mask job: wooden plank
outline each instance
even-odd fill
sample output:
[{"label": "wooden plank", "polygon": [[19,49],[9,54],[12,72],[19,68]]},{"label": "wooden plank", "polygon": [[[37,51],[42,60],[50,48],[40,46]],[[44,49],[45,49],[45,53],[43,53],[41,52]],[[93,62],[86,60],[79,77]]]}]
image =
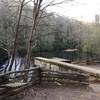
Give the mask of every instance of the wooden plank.
[{"label": "wooden plank", "polygon": [[73,73],[75,74],[71,73],[64,74],[50,73],[43,73],[42,76],[42,78],[47,78],[56,79],[54,78],[63,79],[67,79],[75,81],[83,81],[83,82],[87,81],[88,82],[89,81],[89,77],[85,75],[77,74]]},{"label": "wooden plank", "polygon": [[23,73],[31,71],[37,70],[41,67],[33,67],[35,68],[28,69],[17,71],[12,71],[2,74],[0,74],[0,77],[12,74],[13,74],[17,73],[15,74],[19,73]]},{"label": "wooden plank", "polygon": [[71,74],[74,75],[72,74],[80,75],[89,76],[89,74],[87,73],[83,73],[73,72],[61,71],[56,71],[43,69],[41,73],[44,74],[42,73],[47,73],[51,74],[49,73],[53,74],[52,73],[65,75],[67,74]]},{"label": "wooden plank", "polygon": [[56,79],[63,79],[61,80],[65,79],[63,80],[69,80],[78,81],[89,82],[88,78],[86,77],[80,76],[82,77],[78,76],[74,76],[70,75],[66,76],[55,76],[51,75],[53,76],[49,75],[47,76],[43,76],[43,78],[47,78]]},{"label": "wooden plank", "polygon": [[2,85],[0,87],[10,88],[14,88],[21,87],[27,84],[28,83],[17,82],[15,83],[10,83]]}]

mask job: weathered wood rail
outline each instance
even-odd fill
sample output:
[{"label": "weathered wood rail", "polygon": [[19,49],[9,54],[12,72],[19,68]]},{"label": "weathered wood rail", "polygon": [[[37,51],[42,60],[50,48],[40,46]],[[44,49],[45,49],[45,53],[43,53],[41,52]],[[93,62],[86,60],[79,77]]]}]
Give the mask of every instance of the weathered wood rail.
[{"label": "weathered wood rail", "polygon": [[[0,91],[0,100],[2,100],[9,97],[14,95],[18,93],[25,88],[32,85],[33,84],[41,83],[40,82],[40,75],[41,71],[40,73],[40,67],[34,67],[30,69],[28,69],[17,71],[13,71],[2,74],[0,74],[0,89],[3,89],[1,90]],[[24,79],[27,72],[27,79],[25,82]]]},{"label": "weathered wood rail", "polygon": [[[66,76],[62,77],[63,80],[63,78],[70,79],[71,79],[75,81],[76,80],[80,82],[84,82],[82,83],[87,82],[89,81],[89,77],[92,76],[93,77],[100,78],[100,70],[92,68],[90,68],[86,66],[81,66],[73,64],[63,62],[55,60],[40,57],[36,57],[35,59],[35,63],[39,66],[42,66],[46,68],[44,69],[50,70],[47,72],[52,73],[53,71],[57,71],[55,72],[58,73],[59,73],[59,71],[62,73],[60,77],[61,78],[61,76],[65,75]],[[48,78],[49,77],[52,77],[50,75],[49,73],[49,76],[48,75],[47,73]],[[55,77],[55,73],[54,75],[51,75]],[[45,74],[44,76],[46,76]],[[65,71],[65,74],[64,73]],[[58,75],[59,76],[58,74],[56,76]]]},{"label": "weathered wood rail", "polygon": [[71,83],[79,83],[87,85],[89,84],[89,77],[86,75],[75,73],[69,73],[65,72],[67,73],[60,71],[62,72],[58,71],[54,71],[46,70],[42,70],[42,82],[57,82],[62,84]]},{"label": "weathered wood rail", "polygon": [[[0,79],[5,78],[12,82],[15,82],[20,80],[21,81],[22,81],[26,73],[27,73],[27,75],[28,79],[30,79],[29,81],[34,81],[32,79],[36,80],[34,79],[37,78],[39,80],[40,75],[39,77],[40,72],[39,74],[40,67],[33,67],[33,68],[22,70],[16,71],[12,71],[1,74],[0,75]],[[27,83],[28,81],[27,79]]]}]

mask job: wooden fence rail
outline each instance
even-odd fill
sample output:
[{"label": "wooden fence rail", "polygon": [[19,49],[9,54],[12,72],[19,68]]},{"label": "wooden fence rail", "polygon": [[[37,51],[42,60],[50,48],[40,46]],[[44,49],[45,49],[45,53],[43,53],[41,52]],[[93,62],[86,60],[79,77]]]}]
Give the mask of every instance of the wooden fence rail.
[{"label": "wooden fence rail", "polygon": [[6,75],[14,74],[19,73],[23,73],[33,71],[39,69],[41,67],[34,67],[30,69],[26,69],[17,71],[11,71],[6,73],[0,74],[0,77]]},{"label": "wooden fence rail", "polygon": [[[41,83],[40,82],[40,67],[34,67],[34,68],[17,71],[14,71],[8,72],[4,74],[0,74],[0,89],[4,89],[1,91],[0,92],[1,96],[0,94],[0,100],[2,100],[9,97],[10,96],[12,96],[18,93],[25,88],[32,85],[33,84]],[[26,76],[27,73],[27,81],[24,81],[24,77]]]},{"label": "wooden fence rail", "polygon": [[64,70],[67,69],[65,70],[70,69],[71,71],[75,71],[76,72],[88,74],[89,76],[93,76],[99,78],[100,78],[100,70],[94,68],[90,68],[86,66],[81,66],[73,64],[62,62],[50,59],[40,57],[36,57],[35,60],[36,64],[42,66],[40,65],[45,66],[50,66],[48,67],[52,69],[51,66],[54,67],[54,65],[58,66],[60,70],[61,68],[61,70],[64,69]]},{"label": "wooden fence rail", "polygon": [[22,82],[24,80],[25,76],[26,73],[27,75],[27,81],[25,82],[31,82],[40,81],[40,75],[39,70],[40,72],[40,67],[34,67],[34,68],[22,70],[16,71],[12,71],[2,74],[0,74],[0,84],[8,83],[11,82],[9,83],[14,82]]},{"label": "wooden fence rail", "polygon": [[59,82],[63,84],[70,83],[72,82],[75,83],[87,84],[88,86],[89,81],[89,77],[88,76],[84,74],[74,73],[67,73],[66,71],[66,73],[62,71],[54,71],[50,70],[52,71],[48,70],[42,70],[41,75],[42,75],[42,79],[43,83],[45,81],[49,82],[47,81],[51,82],[49,81],[55,82]]},{"label": "wooden fence rail", "polygon": [[25,73],[27,73],[27,77],[29,82],[36,82],[41,83],[41,82],[46,80],[47,81],[57,81],[61,80],[60,81],[66,80],[70,81],[69,80],[77,82],[86,83],[90,82],[89,81],[89,76],[94,76],[100,78],[100,70],[97,70],[92,68],[88,68],[85,66],[80,66],[72,64],[67,63],[49,59],[40,57],[36,57],[35,59],[35,63],[37,67],[36,67],[29,69],[22,70],[18,71],[14,71],[8,72],[4,74],[0,74],[0,83],[2,83],[2,79],[7,81],[7,79],[14,82],[19,82],[23,80]]}]

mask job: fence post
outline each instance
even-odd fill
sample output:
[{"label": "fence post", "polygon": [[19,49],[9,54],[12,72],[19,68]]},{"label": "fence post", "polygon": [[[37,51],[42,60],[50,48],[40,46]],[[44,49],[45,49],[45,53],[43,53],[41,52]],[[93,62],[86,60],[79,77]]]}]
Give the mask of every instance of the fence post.
[{"label": "fence post", "polygon": [[42,72],[41,74],[42,71],[40,67],[39,67],[38,71],[39,75],[39,84],[41,84],[42,80]]}]

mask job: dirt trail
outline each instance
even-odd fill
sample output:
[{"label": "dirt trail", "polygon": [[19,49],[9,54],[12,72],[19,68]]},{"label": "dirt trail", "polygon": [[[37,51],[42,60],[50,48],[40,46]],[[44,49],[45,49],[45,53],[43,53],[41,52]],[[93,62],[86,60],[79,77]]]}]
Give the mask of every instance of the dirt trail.
[{"label": "dirt trail", "polygon": [[10,98],[10,100],[100,100],[100,82],[99,84],[95,83],[96,84],[90,84],[90,86],[88,87],[81,86],[75,85],[59,86],[50,84],[49,85],[45,84],[44,85],[36,86],[34,88],[34,86],[30,89],[26,90],[22,93],[21,94],[14,97],[15,98]]}]

